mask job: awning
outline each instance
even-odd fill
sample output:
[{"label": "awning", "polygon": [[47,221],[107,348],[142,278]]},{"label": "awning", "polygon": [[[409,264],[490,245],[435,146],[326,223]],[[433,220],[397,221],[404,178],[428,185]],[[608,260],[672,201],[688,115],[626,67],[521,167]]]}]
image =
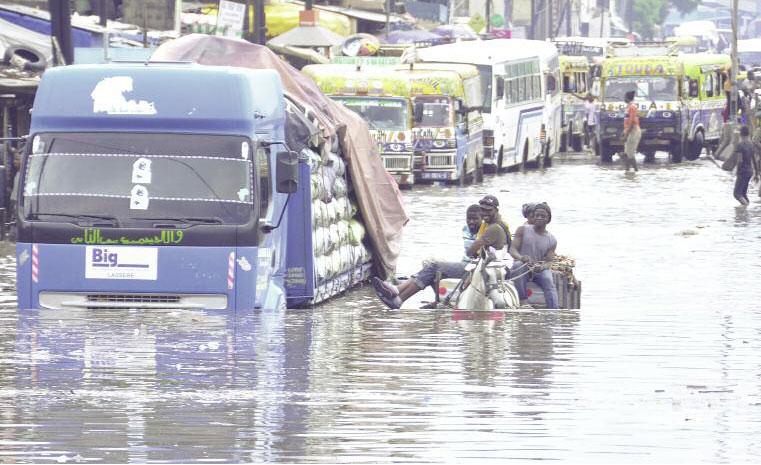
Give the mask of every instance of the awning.
[{"label": "awning", "polygon": [[330,47],[342,44],[345,38],[321,26],[298,26],[268,41],[267,44],[276,47],[292,46],[293,47]]},{"label": "awning", "polygon": [[[342,14],[354,18],[373,22],[386,23],[386,15],[382,13],[373,12],[365,10],[352,9],[338,6],[318,5],[313,5],[313,9],[329,11]],[[409,22],[409,21],[400,16],[392,13],[389,17],[389,23]],[[296,1],[292,1],[292,3],[303,5],[303,2]]]}]

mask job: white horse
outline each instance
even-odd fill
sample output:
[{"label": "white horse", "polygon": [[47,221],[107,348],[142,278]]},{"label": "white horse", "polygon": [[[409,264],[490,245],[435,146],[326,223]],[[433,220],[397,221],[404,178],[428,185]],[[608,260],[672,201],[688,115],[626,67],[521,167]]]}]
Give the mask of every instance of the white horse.
[{"label": "white horse", "polygon": [[464,310],[475,310],[514,309],[519,308],[520,303],[517,291],[507,274],[509,264],[497,257],[497,252],[491,247],[487,250],[482,250],[477,259],[464,268],[469,273],[461,280],[443,280],[439,285],[452,291],[445,301],[455,300],[454,308]]}]

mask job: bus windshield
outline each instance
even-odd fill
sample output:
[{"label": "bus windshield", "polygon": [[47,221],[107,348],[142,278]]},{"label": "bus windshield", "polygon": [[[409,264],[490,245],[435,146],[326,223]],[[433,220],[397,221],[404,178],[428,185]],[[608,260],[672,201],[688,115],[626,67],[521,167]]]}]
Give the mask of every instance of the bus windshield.
[{"label": "bus windshield", "polygon": [[401,98],[348,97],[334,97],[334,100],[342,104],[348,108],[362,116],[368,123],[371,129],[382,130],[391,130],[402,131],[408,129],[408,117],[406,100]]},{"label": "bus windshield", "polygon": [[672,76],[633,76],[629,77],[606,78],[603,97],[606,102],[624,101],[624,97],[627,92],[632,90],[636,91],[635,96],[635,100],[654,101],[673,101],[678,99],[678,87],[676,77]]},{"label": "bus windshield", "polygon": [[415,126],[420,127],[443,127],[452,126],[452,118],[451,111],[452,103],[450,98],[439,96],[428,96],[424,97],[416,97],[414,100],[416,116],[415,119]]},{"label": "bus windshield", "polygon": [[492,65],[477,65],[481,83],[483,110],[484,113],[491,113],[492,95]]},{"label": "bus windshield", "polygon": [[35,135],[28,159],[23,191],[23,213],[28,219],[51,220],[89,216],[113,218],[121,226],[139,227],[149,220],[192,218],[211,224],[242,224],[250,220],[253,212],[252,145],[247,137],[210,135],[119,133],[51,133]]}]

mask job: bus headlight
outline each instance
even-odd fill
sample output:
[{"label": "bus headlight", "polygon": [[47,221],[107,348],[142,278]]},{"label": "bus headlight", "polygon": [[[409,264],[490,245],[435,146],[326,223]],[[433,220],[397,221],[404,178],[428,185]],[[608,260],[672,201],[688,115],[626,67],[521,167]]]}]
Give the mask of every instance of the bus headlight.
[{"label": "bus headlight", "polygon": [[674,114],[672,112],[668,111],[665,111],[661,113],[664,118],[671,118]]}]

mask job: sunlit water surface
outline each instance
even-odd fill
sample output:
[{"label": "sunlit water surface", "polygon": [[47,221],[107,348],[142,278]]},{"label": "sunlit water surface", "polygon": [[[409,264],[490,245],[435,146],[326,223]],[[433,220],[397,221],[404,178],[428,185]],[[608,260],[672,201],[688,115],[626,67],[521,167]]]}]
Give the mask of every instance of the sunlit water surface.
[{"label": "sunlit water surface", "polygon": [[499,196],[504,216],[514,229],[521,223],[520,204],[529,201],[549,201],[554,214],[550,229],[558,239],[558,252],[576,258],[576,276],[583,281],[582,310],[499,313],[416,310],[432,294],[422,293],[397,312],[383,309],[366,286],[316,309],[281,312],[241,312],[236,315],[191,311],[18,311],[15,306],[13,245],[3,246],[0,268],[0,462],[306,462],[315,463],[466,462],[501,463],[508,459],[538,459],[580,462],[757,462],[761,456],[761,267],[761,203],[754,189],[748,209],[736,208],[732,193],[733,178],[704,159],[670,167],[663,159],[628,176],[617,166],[598,166],[588,158],[559,160],[548,170],[488,177],[484,184],[463,188],[440,186],[417,188],[404,194],[411,221],[406,229],[399,274],[412,275],[425,257],[458,258],[462,252],[460,234],[466,207],[488,192]]}]

